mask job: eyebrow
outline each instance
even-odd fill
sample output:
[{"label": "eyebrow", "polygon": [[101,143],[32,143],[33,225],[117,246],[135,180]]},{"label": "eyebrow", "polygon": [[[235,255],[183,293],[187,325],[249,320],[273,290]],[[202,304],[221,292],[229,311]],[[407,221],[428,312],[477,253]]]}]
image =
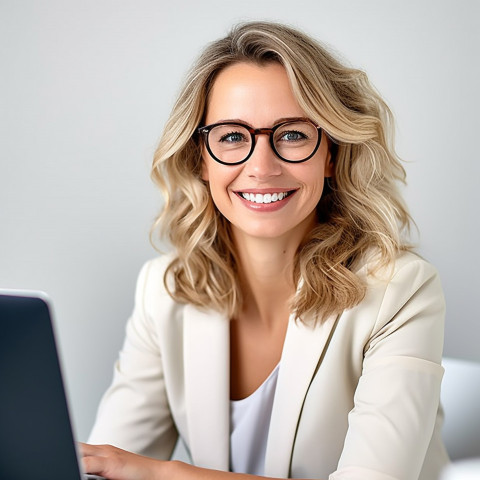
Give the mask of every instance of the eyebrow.
[{"label": "eyebrow", "polygon": [[[281,123],[291,121],[311,121],[306,117],[300,117],[294,116],[296,117],[282,117],[277,119],[273,122],[272,127]],[[229,119],[220,119],[214,122],[212,122],[212,124],[223,123],[235,123],[244,124],[254,128],[253,125],[246,121],[242,119],[236,118],[231,118]],[[267,128],[265,127],[256,127],[259,128]]]}]

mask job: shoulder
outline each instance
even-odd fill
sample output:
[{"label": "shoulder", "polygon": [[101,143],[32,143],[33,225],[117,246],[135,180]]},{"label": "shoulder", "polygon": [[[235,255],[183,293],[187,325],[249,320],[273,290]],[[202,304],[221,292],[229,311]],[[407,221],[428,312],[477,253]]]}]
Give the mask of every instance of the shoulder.
[{"label": "shoulder", "polygon": [[364,259],[355,272],[365,281],[367,288],[367,293],[374,291],[381,292],[385,295],[402,297],[407,296],[417,290],[423,285],[427,283],[435,283],[441,293],[441,288],[439,276],[437,269],[430,263],[415,253],[409,252],[402,252],[397,257],[394,262],[384,266],[378,267],[378,256],[371,254]]},{"label": "shoulder", "polygon": [[164,284],[164,278],[166,270],[174,258],[173,253],[166,253],[151,259],[144,263],[139,273],[138,281],[143,283],[143,287],[156,287]]},{"label": "shoulder", "polygon": [[436,272],[435,267],[416,253],[409,251],[400,252],[392,263],[382,267],[378,268],[380,261],[380,256],[378,250],[370,250],[362,257],[355,268],[355,272],[361,276],[368,276],[371,278],[377,277],[385,279],[393,275],[393,276],[404,268],[417,269],[420,271],[433,273]]},{"label": "shoulder", "polygon": [[140,271],[137,281],[135,300],[137,307],[142,309],[147,314],[151,314],[158,311],[165,312],[169,309],[177,308],[180,306],[171,297],[168,292],[165,283],[165,274],[169,265],[175,258],[173,253],[167,253],[151,259],[144,264]]},{"label": "shoulder", "polygon": [[445,304],[442,288],[437,270],[428,262],[416,254],[406,252],[399,255],[394,263],[378,270],[374,271],[375,262],[371,259],[364,264],[357,273],[365,279],[367,286],[367,291],[364,300],[351,311],[356,321],[364,322],[365,332],[367,339],[367,350],[386,342],[395,343],[394,338],[398,339],[405,336],[405,351],[409,350],[413,344],[421,344],[424,351],[431,351],[428,355],[424,353],[424,358],[438,360],[443,343],[443,335],[445,311]]},{"label": "shoulder", "polygon": [[344,312],[343,316],[349,319],[359,328],[366,328],[372,336],[386,327],[391,328],[399,327],[403,323],[419,318],[430,318],[439,328],[443,328],[445,305],[442,287],[438,273],[434,266],[416,254],[409,252],[403,252],[391,263],[378,269],[378,256],[371,254],[365,258],[363,262],[355,272],[366,284],[366,292],[364,299],[357,305],[351,309]]}]

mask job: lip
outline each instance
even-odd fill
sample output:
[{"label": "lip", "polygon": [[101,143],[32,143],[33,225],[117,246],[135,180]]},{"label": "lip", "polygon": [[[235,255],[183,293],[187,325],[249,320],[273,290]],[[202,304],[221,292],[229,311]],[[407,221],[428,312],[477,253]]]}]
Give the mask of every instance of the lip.
[{"label": "lip", "polygon": [[[245,206],[251,210],[257,212],[272,212],[277,211],[285,207],[294,196],[298,190],[290,188],[280,188],[247,189],[243,189],[234,191],[235,195],[242,203]],[[289,195],[283,199],[272,203],[257,203],[251,202],[242,197],[242,193],[259,194],[268,194],[279,193],[281,192],[285,193],[289,191]]]},{"label": "lip", "polygon": [[269,194],[284,192],[282,193],[289,192],[293,192],[297,190],[296,188],[280,187],[274,187],[270,188],[255,188],[237,189],[233,192],[237,194],[245,193],[262,194],[266,194],[271,193]]}]

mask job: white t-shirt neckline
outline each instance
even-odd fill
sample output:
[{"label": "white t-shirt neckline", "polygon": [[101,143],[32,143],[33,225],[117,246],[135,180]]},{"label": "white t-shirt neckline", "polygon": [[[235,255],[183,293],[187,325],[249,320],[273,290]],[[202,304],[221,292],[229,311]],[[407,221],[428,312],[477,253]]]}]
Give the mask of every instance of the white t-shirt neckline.
[{"label": "white t-shirt neckline", "polygon": [[230,471],[238,473],[246,473],[256,475],[264,475],[265,456],[271,415],[278,376],[279,363],[258,389],[244,399],[230,401]]}]

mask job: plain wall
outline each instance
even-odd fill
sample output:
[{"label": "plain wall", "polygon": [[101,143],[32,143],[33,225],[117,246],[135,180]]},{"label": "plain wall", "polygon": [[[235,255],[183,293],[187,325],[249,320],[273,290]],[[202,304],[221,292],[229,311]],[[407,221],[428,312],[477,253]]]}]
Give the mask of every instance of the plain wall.
[{"label": "plain wall", "polygon": [[480,329],[475,297],[480,296],[478,238],[479,175],[478,140],[479,135],[480,35],[480,2],[475,0],[329,1],[243,0],[239,2],[220,0],[199,2],[139,0],[56,0],[34,1],[0,0],[0,286],[42,289],[54,298],[57,330],[78,438],[85,440],[92,425],[99,398],[111,380],[113,362],[122,343],[125,323],[132,309],[136,276],[143,262],[156,254],[148,240],[149,227],[162,202],[148,177],[151,158],[185,72],[204,44],[224,35],[232,24],[243,20],[266,19],[289,23],[324,41],[355,66],[364,69],[391,106],[397,119],[397,148],[405,163],[409,184],[404,193],[420,231],[418,250],[440,270],[448,304],[445,355],[480,360]]}]

